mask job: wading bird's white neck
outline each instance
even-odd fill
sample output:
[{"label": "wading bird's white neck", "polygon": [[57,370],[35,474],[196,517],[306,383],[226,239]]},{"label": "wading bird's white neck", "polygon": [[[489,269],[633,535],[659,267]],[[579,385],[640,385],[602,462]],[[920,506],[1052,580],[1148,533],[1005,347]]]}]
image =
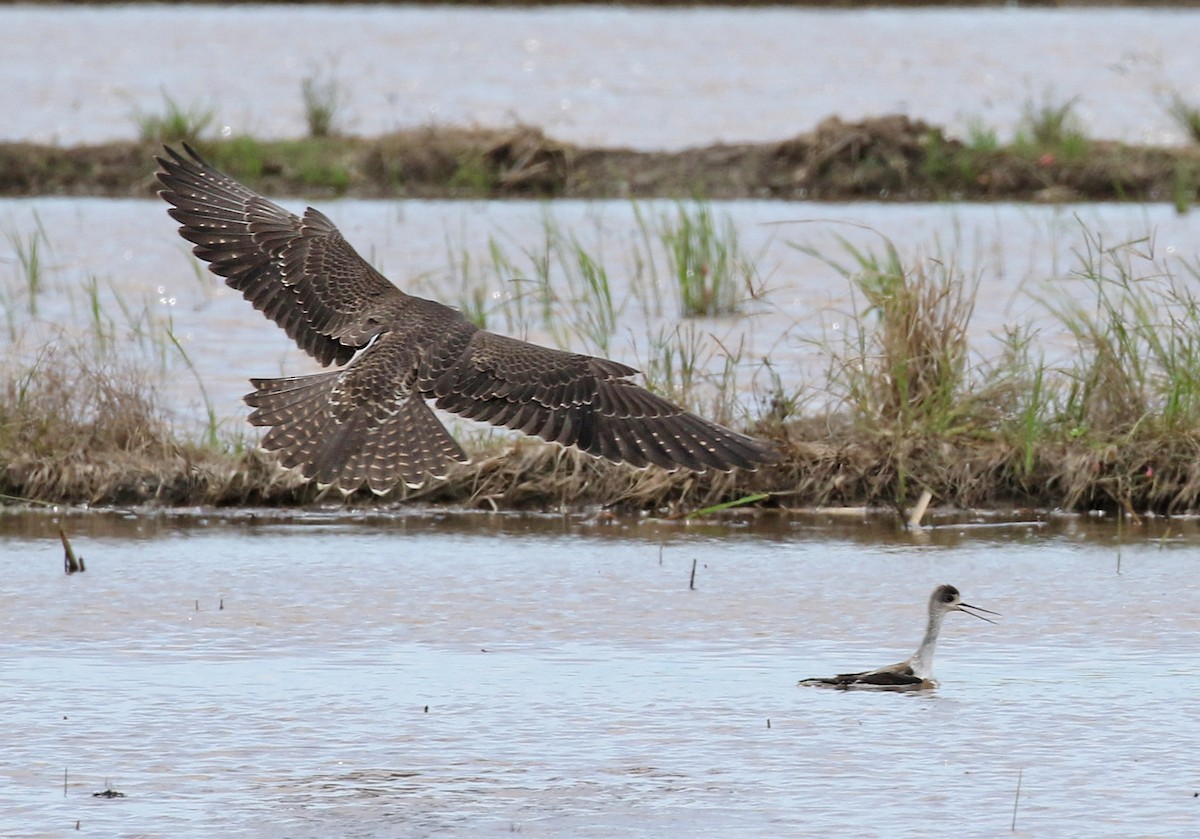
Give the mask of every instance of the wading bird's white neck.
[{"label": "wading bird's white neck", "polygon": [[916,677],[923,679],[933,679],[933,660],[939,633],[946,613],[943,609],[936,608],[936,604],[931,604],[926,631],[923,639],[917,651],[910,659],[910,664]]}]

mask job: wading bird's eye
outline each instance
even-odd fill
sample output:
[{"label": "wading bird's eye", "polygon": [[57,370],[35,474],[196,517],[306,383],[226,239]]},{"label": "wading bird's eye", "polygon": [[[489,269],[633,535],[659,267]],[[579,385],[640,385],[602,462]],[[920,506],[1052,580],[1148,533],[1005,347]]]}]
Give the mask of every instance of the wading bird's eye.
[{"label": "wading bird's eye", "polygon": [[946,603],[952,603],[958,597],[958,593],[953,587],[946,587],[941,596],[941,600]]}]

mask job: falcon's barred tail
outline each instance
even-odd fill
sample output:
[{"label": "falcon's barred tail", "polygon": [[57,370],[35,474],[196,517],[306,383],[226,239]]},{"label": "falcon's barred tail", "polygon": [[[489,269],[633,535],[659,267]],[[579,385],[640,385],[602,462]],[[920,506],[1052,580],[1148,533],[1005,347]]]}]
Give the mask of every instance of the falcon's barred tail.
[{"label": "falcon's barred tail", "polygon": [[353,411],[340,420],[334,413],[330,399],[343,370],[306,376],[272,379],[251,379],[256,391],[246,396],[245,402],[256,409],[248,419],[256,426],[273,426],[261,443],[265,449],[280,452],[280,463],[286,467],[299,469],[305,477],[351,490],[365,482],[374,493],[383,494],[399,481],[414,489],[430,478],[444,478],[451,463],[469,461],[464,452],[420,397],[414,394],[398,404],[393,412],[375,421],[369,411]]}]

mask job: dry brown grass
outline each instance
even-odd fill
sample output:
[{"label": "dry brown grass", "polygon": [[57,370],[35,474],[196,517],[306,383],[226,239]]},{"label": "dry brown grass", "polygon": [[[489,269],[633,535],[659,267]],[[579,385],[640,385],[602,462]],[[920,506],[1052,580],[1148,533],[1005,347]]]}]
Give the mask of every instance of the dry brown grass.
[{"label": "dry brown grass", "polygon": [[502,441],[475,451],[475,462],[457,470],[448,479],[415,491],[400,486],[387,495],[324,493],[259,450],[208,447],[179,441],[155,401],[149,379],[135,371],[99,365],[73,351],[46,351],[33,368],[0,384],[0,492],[9,499],[114,506],[146,505],[289,506],[319,502],[363,505],[452,504],[485,509],[561,510],[597,506],[675,516],[760,492],[772,493],[765,506],[799,507],[855,505],[902,506],[912,495],[913,475],[943,503],[963,506],[1104,507],[1178,512],[1193,508],[1200,497],[1200,435],[1175,436],[1169,445],[1113,445],[1097,451],[1088,442],[1048,442],[1037,449],[1033,470],[1022,469],[1019,451],[1003,441],[970,435],[909,437],[856,431],[858,424],[847,415],[803,419],[763,430],[778,442],[786,457],[781,465],[753,473],[667,473],[657,469],[634,470],[532,440]]},{"label": "dry brown grass", "polygon": [[24,369],[7,371],[0,380],[0,493],[12,500],[113,505],[142,504],[198,504],[266,503],[300,499],[305,493],[303,482],[284,472],[262,453],[215,449],[180,440],[155,397],[155,377],[131,365],[123,365],[89,347],[62,347],[51,343]]}]

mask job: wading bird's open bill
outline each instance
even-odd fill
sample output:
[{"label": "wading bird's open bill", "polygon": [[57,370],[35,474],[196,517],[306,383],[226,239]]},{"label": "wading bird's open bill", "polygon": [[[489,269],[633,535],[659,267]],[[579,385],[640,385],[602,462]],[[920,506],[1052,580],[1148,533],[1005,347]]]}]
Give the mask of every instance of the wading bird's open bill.
[{"label": "wading bird's open bill", "polygon": [[256,390],[244,398],[254,409],[249,422],[270,427],[262,446],[278,453],[283,466],[298,468],[305,477],[350,491],[364,484],[381,494],[401,480],[412,488],[445,475],[451,464],[469,459],[429,407],[427,399],[441,409],[637,467],[653,464],[666,469],[751,469],[780,459],[772,445],[733,431],[688,412],[628,380],[639,371],[614,361],[538,346],[479,329],[451,307],[403,292],[360,257],[326,216],[311,207],[300,218],[211,167],[185,143],[184,154],[167,147],[157,175],[181,236],[195,245],[193,252],[322,365],[340,368],[308,376],[250,380]]},{"label": "wading bird's open bill", "polygon": [[996,615],[997,613],[962,602],[959,591],[952,585],[940,585],[932,593],[929,600],[927,629],[922,643],[914,655],[899,663],[864,672],[843,674],[827,678],[811,678],[802,680],[798,683],[803,686],[831,687],[841,689],[920,690],[933,688],[937,684],[933,676],[933,658],[943,619],[950,611],[961,611],[991,623],[996,623],[983,614]]}]

